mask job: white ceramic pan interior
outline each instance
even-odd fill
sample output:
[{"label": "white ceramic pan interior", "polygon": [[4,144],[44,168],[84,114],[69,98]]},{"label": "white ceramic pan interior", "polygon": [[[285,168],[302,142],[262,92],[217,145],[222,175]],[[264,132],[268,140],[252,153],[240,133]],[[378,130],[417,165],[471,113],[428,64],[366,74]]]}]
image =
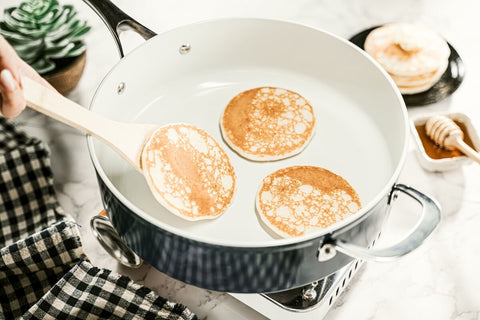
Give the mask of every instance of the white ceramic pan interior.
[{"label": "white ceramic pan interior", "polygon": [[[333,35],[301,25],[278,21],[249,19],[226,19],[185,26],[154,37],[120,61],[106,77],[97,91],[91,107],[93,111],[119,121],[164,124],[181,122],[193,124],[205,130],[215,138],[227,152],[238,176],[238,187],[232,204],[222,216],[214,220],[195,222],[186,221],[170,213],[154,199],[142,175],[136,172],[114,152],[102,143],[89,138],[93,161],[101,177],[122,201],[139,215],[164,229],[205,242],[238,246],[261,246],[276,245],[313,237],[350,223],[365,213],[386,194],[394,183],[405,158],[408,128],[406,112],[400,95],[384,72],[359,49]],[[262,179],[273,171],[292,165],[311,165],[323,167],[345,178],[358,192],[363,208],[359,213],[321,232],[294,239],[279,240],[262,226],[255,211],[255,195]],[[223,110],[231,98],[242,91],[260,86],[275,86],[298,92],[312,103],[317,121],[314,136],[305,150],[298,155],[284,160],[271,162],[254,162],[246,160],[230,149],[222,139],[219,123]],[[189,54],[179,54],[179,47],[188,43],[191,47]],[[120,95],[116,89],[123,81],[125,89]]]}]

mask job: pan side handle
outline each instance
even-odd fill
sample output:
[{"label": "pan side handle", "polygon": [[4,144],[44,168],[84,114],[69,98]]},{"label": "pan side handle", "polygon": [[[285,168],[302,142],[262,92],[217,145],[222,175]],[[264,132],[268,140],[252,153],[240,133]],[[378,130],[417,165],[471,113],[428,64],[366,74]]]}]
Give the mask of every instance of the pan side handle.
[{"label": "pan side handle", "polygon": [[128,247],[120,237],[107,216],[106,212],[104,210],[100,213],[90,219],[90,227],[93,234],[104,249],[115,259],[122,265],[132,268],[139,268],[143,262],[139,256]]},{"label": "pan side handle", "polygon": [[368,261],[393,261],[409,253],[418,247],[434,230],[439,223],[441,218],[441,213],[439,205],[433,199],[411,187],[402,184],[398,184],[393,187],[393,191],[402,192],[419,202],[422,207],[422,213],[421,217],[411,232],[402,240],[397,243],[385,248],[377,249],[370,249],[362,247],[340,240],[331,240],[323,244],[319,248],[319,252],[318,257],[319,261],[325,261],[329,260],[335,256],[337,251],[357,259],[362,259]]},{"label": "pan side handle", "polygon": [[146,40],[150,39],[156,35],[156,33],[138,22],[115,5],[109,0],[82,0],[88,5],[89,5],[102,20],[106,24],[116,43],[118,48],[120,57],[124,57],[124,49],[122,46],[119,35],[120,35],[121,31],[129,29],[136,32]]}]

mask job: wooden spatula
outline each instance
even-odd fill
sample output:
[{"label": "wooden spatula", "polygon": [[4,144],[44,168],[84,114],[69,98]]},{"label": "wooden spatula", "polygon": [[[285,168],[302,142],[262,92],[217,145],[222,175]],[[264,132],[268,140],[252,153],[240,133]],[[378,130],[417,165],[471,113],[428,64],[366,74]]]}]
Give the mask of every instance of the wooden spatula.
[{"label": "wooden spatula", "polygon": [[[171,212],[187,220],[211,219],[220,216],[232,202],[236,184],[235,171],[227,155],[218,143],[206,132],[189,124],[172,124],[161,127],[156,125],[148,124],[122,123],[105,118],[84,108],[54,91],[28,79],[23,79],[23,89],[28,106],[51,117],[101,140],[122,156],[129,164],[144,176],[156,200]],[[178,132],[172,128],[178,128]]]},{"label": "wooden spatula", "polygon": [[115,121],[101,116],[86,109],[74,102],[30,79],[24,78],[22,82],[25,98],[29,107],[101,140],[122,156],[134,169],[142,173],[140,157],[145,144],[158,126],[150,124],[124,123]]}]

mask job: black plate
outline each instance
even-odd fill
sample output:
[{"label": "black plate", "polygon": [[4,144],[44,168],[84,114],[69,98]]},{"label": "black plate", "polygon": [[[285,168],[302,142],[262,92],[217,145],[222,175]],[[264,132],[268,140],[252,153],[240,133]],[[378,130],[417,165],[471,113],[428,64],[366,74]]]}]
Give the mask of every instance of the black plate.
[{"label": "black plate", "polygon": [[[451,52],[447,69],[437,83],[428,90],[420,93],[408,95],[402,95],[406,105],[409,106],[421,106],[435,103],[447,97],[457,90],[463,80],[465,71],[463,62],[456,50],[447,42]],[[378,27],[378,26],[364,30],[352,37],[348,40],[364,50],[364,43],[367,36],[372,30]]]}]

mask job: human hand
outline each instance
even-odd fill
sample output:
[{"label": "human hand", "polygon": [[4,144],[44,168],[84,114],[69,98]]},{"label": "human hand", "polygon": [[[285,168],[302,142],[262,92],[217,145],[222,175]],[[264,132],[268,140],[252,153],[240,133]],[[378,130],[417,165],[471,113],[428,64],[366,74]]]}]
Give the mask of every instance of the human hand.
[{"label": "human hand", "polygon": [[22,112],[26,105],[26,102],[23,93],[23,88],[21,82],[22,77],[27,77],[48,87],[52,88],[50,84],[43,78],[31,67],[18,56],[15,51],[5,39],[0,35],[0,113],[6,118],[12,118],[17,116]]}]

